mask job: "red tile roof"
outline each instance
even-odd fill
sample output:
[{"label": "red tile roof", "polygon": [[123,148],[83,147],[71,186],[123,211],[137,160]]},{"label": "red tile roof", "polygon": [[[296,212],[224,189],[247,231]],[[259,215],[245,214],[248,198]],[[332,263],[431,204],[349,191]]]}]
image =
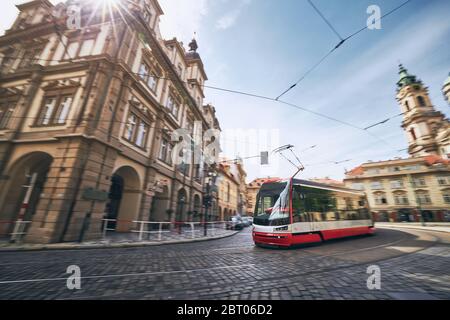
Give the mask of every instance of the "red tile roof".
[{"label": "red tile roof", "polygon": [[442,157],[435,155],[432,155],[424,157],[424,161],[425,161],[427,165],[431,166],[437,164],[446,164],[446,165],[450,164],[450,160],[443,159]]},{"label": "red tile roof", "polygon": [[349,176],[357,176],[362,175],[364,174],[364,170],[362,166],[360,166],[358,167],[353,169],[346,173]]}]

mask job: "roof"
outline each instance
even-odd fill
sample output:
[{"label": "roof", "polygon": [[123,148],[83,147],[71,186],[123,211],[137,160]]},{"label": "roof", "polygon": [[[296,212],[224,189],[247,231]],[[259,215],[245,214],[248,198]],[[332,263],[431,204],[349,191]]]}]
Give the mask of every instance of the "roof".
[{"label": "roof", "polygon": [[262,184],[272,182],[277,182],[282,180],[281,178],[273,177],[275,178],[269,177],[265,178],[257,178],[253,180],[253,181],[248,184],[248,187],[253,187],[258,188],[262,186]]},{"label": "roof", "polygon": [[327,185],[335,186],[340,187],[340,186],[344,186],[344,183],[341,181],[336,180],[328,178],[317,178],[313,179],[308,179],[311,181]]},{"label": "roof", "polygon": [[360,167],[355,168],[348,172],[347,173],[348,176],[358,176],[363,174],[364,172],[364,170],[362,166],[358,166]]},{"label": "roof", "polygon": [[435,155],[432,155],[424,157],[424,160],[427,165],[443,164],[447,165],[450,164],[450,160],[443,159],[442,157]]}]

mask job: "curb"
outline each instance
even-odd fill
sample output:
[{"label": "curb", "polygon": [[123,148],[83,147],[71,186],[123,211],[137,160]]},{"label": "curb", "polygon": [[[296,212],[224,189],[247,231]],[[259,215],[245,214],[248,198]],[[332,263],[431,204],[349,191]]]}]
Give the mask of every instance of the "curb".
[{"label": "curb", "polygon": [[126,243],[99,244],[85,245],[78,244],[72,245],[67,244],[45,245],[41,245],[22,247],[0,247],[0,252],[24,252],[29,251],[33,252],[40,251],[77,250],[109,249],[128,248],[150,247],[157,246],[192,243],[199,242],[203,242],[222,239],[230,237],[236,235],[240,231],[235,231],[227,235],[204,238],[191,239],[179,240],[175,240],[163,242],[148,242]]},{"label": "curb", "polygon": [[377,228],[381,228],[396,229],[401,229],[418,230],[429,231],[433,232],[450,233],[450,230],[440,230],[432,229],[425,227],[404,226],[396,226],[385,225],[381,226],[377,226]]}]

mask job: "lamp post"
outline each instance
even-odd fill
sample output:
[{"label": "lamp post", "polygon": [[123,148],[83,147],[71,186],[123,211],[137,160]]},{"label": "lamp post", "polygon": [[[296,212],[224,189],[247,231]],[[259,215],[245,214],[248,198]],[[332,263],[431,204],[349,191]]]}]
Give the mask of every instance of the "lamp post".
[{"label": "lamp post", "polygon": [[208,210],[211,206],[212,202],[211,188],[214,184],[215,185],[217,174],[214,169],[214,168],[211,169],[213,170],[208,172],[208,180],[206,184],[206,194],[204,198],[205,211],[204,218],[204,234],[205,238],[207,235],[207,231],[208,227],[207,224],[209,219]]}]

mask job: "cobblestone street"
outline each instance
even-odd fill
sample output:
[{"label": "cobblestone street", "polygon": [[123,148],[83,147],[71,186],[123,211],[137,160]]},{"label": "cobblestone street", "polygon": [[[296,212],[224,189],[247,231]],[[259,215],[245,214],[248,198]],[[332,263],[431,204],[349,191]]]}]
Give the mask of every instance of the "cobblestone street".
[{"label": "cobblestone street", "polygon": [[[60,251],[21,252],[0,253],[0,299],[227,299],[236,300],[259,299],[391,299],[450,299],[450,273],[449,268],[450,256],[449,237],[447,233],[416,230],[397,230],[379,229],[375,236],[355,238],[329,242],[324,244],[285,250],[264,249],[253,246],[250,228],[232,237],[206,242],[143,248]],[[66,268],[74,264],[81,268],[81,290],[68,290],[66,286]],[[378,265],[381,269],[381,290],[367,290],[368,265]]]}]

